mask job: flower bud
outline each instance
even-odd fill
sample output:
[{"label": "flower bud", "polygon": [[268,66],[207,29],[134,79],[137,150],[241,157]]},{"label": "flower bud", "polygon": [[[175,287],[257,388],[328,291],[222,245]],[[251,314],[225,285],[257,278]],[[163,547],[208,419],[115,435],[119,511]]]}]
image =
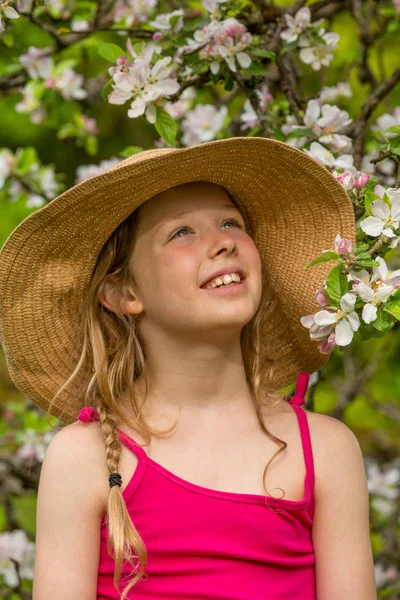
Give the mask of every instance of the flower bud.
[{"label": "flower bud", "polygon": [[358,177],[355,183],[355,187],[358,188],[365,187],[367,184],[369,180],[369,176],[365,173],[364,172],[360,172]]}]

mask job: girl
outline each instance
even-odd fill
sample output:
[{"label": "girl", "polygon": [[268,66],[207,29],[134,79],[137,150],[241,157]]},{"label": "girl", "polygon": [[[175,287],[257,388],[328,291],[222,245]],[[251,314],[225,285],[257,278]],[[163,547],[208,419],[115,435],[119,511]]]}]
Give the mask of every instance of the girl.
[{"label": "girl", "polygon": [[[323,264],[307,273],[304,265],[331,244],[339,229],[343,237],[355,239],[354,213],[348,195],[324,167],[291,146],[267,138],[229,138],[186,148],[145,151],[126,160],[108,172],[82,182],[24,220],[5,243],[1,272],[1,331],[11,377],[32,400],[68,424],[49,443],[39,484],[33,600],[199,599],[210,600],[372,600],[376,598],[368,521],[368,493],[360,448],[354,434],[340,421],[303,410],[309,375],[327,362],[300,323],[301,317],[315,310],[314,293],[331,267]],[[291,400],[277,392],[297,377],[296,393]],[[269,486],[264,482],[269,465]]]}]

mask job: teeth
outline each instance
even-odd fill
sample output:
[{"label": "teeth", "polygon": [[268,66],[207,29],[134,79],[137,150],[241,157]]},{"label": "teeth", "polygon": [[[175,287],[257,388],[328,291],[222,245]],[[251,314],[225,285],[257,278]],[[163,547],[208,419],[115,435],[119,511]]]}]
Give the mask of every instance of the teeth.
[{"label": "teeth", "polygon": [[206,289],[213,289],[216,287],[222,286],[223,285],[227,285],[233,281],[239,283],[241,282],[240,275],[237,273],[233,273],[231,274],[227,274],[225,275],[221,278],[216,278],[212,283],[208,285]]}]

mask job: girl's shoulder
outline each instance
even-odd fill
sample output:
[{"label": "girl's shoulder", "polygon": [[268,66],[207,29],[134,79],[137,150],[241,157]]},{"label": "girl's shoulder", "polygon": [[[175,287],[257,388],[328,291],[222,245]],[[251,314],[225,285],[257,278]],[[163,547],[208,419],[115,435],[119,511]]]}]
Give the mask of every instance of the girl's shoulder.
[{"label": "girl's shoulder", "polygon": [[76,472],[76,479],[83,482],[89,493],[93,495],[93,500],[97,500],[100,513],[104,513],[104,498],[109,490],[108,477],[109,475],[106,462],[106,454],[103,436],[98,422],[85,422],[77,421],[71,424],[63,426],[55,435],[49,445],[49,449],[51,444],[57,444],[59,453],[63,451],[68,452],[72,464],[75,464]]}]

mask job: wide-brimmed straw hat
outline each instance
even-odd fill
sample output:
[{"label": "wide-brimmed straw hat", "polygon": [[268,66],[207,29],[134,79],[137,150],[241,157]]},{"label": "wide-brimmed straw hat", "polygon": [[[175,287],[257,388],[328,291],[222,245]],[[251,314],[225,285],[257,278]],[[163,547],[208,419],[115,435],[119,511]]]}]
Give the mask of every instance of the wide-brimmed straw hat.
[{"label": "wide-brimmed straw hat", "polygon": [[[267,272],[275,297],[274,301],[265,303],[261,328],[261,341],[269,358],[275,361],[275,373],[271,384],[280,389],[292,383],[302,370],[311,374],[325,365],[330,355],[321,353],[300,320],[302,316],[314,313],[320,309],[314,297],[332,268],[332,264],[326,263],[306,269],[306,264],[332,246],[337,233],[355,243],[355,217],[351,201],[341,185],[323,166],[300,150],[282,142],[260,137],[235,137],[182,148],[169,148],[146,150],[131,156],[106,172],[79,183],[24,219],[8,238],[1,252],[0,277],[0,340],[5,350],[9,372],[14,383],[31,401],[46,410],[55,394],[75,368],[81,352],[82,333],[77,326],[87,288],[101,249],[116,228],[138,207],[151,197],[171,187],[195,181],[211,182],[223,186],[248,216],[251,234]],[[53,405],[51,413],[66,423],[75,422],[82,407],[91,372],[87,367],[74,382],[64,391]]]}]

